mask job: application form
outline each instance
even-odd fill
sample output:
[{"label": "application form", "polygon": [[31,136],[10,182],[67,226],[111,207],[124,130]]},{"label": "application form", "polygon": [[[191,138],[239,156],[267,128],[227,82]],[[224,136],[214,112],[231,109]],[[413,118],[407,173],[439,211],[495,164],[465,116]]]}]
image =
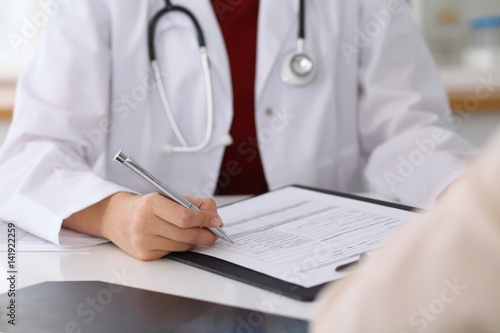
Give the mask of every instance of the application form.
[{"label": "application form", "polygon": [[308,288],[343,277],[347,273],[335,271],[337,266],[356,260],[362,253],[370,251],[380,246],[409,220],[418,214],[399,209],[296,187],[287,187],[220,208],[219,213],[224,223],[224,230],[236,243],[232,244],[221,240],[210,246],[198,246],[192,251],[215,257],[268,275],[292,283]]},{"label": "application form", "polygon": [[[49,252],[56,251],[87,251],[93,249],[96,245],[108,242],[108,240],[79,233],[75,231],[63,228],[60,232],[60,236],[72,244],[75,244],[72,246],[60,246],[49,241],[38,237],[19,228],[15,227],[15,234],[12,236],[15,237],[15,248],[16,252],[45,251]],[[0,221],[0,252],[7,252],[9,247],[8,247],[10,235],[7,234],[8,223]]]}]

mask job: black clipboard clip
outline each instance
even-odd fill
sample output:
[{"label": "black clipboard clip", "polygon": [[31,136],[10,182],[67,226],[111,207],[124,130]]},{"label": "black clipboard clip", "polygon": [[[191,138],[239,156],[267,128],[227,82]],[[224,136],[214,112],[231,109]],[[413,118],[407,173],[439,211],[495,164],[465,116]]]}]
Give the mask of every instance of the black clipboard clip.
[{"label": "black clipboard clip", "polygon": [[350,268],[355,265],[361,262],[362,261],[364,261],[367,256],[366,252],[364,252],[360,254],[358,259],[351,262],[346,263],[338,266],[337,267],[335,270],[338,272],[345,270],[348,268]]}]

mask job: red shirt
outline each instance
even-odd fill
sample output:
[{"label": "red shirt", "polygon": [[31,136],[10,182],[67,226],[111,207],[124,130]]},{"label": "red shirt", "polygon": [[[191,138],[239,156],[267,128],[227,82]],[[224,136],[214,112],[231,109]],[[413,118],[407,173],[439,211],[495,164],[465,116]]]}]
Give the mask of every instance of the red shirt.
[{"label": "red shirt", "polygon": [[257,24],[259,4],[259,0],[242,0],[238,2],[218,0],[211,0],[213,8],[219,22],[224,39],[229,60],[233,91],[234,107],[234,114],[230,132],[234,143],[226,148],[215,193],[219,195],[230,194],[256,194],[266,192],[268,189],[258,148],[255,123],[255,111],[254,92],[256,65]]}]

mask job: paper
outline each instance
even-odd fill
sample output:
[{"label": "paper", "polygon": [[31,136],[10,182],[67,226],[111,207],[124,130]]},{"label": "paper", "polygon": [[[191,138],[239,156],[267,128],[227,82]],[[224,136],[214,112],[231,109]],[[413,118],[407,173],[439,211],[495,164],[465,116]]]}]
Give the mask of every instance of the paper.
[{"label": "paper", "polygon": [[335,270],[338,265],[358,259],[361,253],[370,251],[379,246],[409,219],[417,214],[393,208],[293,187],[288,187],[218,209],[224,223],[224,230],[235,241],[234,245],[219,239],[213,246],[199,246],[192,251],[222,259],[307,288],[337,279],[347,274]]},{"label": "paper", "polygon": [[[15,226],[15,251],[86,251],[91,249],[98,245],[109,241],[107,240],[82,234],[78,232],[63,228],[60,232],[60,237],[75,246],[60,246],[51,242],[38,237],[23,230]],[[0,248],[0,252],[8,251],[8,239],[13,236],[6,232],[8,228],[8,224],[4,222],[0,222]]]}]

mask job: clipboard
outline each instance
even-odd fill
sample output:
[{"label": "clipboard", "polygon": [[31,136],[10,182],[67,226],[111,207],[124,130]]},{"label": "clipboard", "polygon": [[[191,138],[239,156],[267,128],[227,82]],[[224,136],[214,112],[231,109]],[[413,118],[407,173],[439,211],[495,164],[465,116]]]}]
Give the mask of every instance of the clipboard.
[{"label": "clipboard", "polygon": [[[308,288],[284,281],[256,271],[221,259],[198,253],[189,251],[171,253],[163,257],[207,271],[235,280],[263,289],[297,300],[309,302],[313,301],[320,291],[327,283]],[[414,211],[416,208],[400,204],[374,199],[362,197],[356,195],[299,185],[289,185],[288,187],[295,187],[303,189],[327,194],[371,203],[387,207],[408,211]],[[237,204],[237,202],[229,204],[230,205]]]}]

